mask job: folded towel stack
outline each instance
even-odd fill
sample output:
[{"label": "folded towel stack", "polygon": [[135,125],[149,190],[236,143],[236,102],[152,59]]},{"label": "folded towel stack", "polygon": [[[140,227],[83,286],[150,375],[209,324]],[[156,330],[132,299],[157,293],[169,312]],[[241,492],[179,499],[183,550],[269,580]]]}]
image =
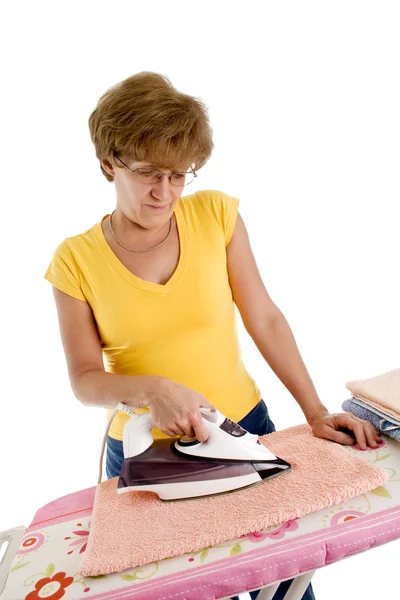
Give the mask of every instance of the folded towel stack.
[{"label": "folded towel stack", "polygon": [[400,369],[395,369],[381,375],[366,379],[350,381],[346,385],[347,389],[352,392],[352,398],[345,401],[342,405],[343,410],[351,412],[358,417],[370,422],[381,432],[395,439],[400,442]]}]

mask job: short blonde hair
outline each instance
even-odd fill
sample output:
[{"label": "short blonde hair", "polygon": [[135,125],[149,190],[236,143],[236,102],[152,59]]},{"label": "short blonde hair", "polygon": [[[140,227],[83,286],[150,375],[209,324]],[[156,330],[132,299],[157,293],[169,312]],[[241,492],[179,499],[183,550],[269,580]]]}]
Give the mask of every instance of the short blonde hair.
[{"label": "short blonde hair", "polygon": [[[107,159],[116,167],[122,166],[115,161],[116,154],[127,155],[138,161],[148,161],[161,168],[170,169],[180,165],[192,165],[195,170],[200,168],[207,162],[213,150],[212,133],[207,109],[201,100],[182,93],[175,89],[167,77],[153,72],[141,72],[126,79],[109,89],[100,99],[89,119],[90,134],[99,160]],[[113,181],[113,177],[105,171],[100,163],[101,170],[108,181]]]}]

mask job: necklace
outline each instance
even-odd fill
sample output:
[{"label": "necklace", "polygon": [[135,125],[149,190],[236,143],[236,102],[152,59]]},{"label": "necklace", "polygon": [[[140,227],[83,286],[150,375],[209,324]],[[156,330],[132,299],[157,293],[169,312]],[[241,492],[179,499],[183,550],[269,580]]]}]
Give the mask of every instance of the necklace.
[{"label": "necklace", "polygon": [[138,253],[142,253],[150,251],[155,249],[161,246],[167,241],[170,236],[172,229],[172,216],[170,220],[169,230],[166,237],[158,244],[148,248],[139,250],[133,249],[126,246],[118,239],[113,229],[112,224],[112,217],[115,211],[115,209],[111,214],[109,220],[109,228],[112,235],[118,244],[125,249],[131,252]]}]

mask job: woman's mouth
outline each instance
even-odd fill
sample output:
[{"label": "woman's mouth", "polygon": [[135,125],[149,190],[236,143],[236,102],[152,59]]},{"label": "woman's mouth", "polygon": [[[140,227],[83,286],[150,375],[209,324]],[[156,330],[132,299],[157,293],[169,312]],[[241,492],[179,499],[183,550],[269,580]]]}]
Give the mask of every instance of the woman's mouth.
[{"label": "woman's mouth", "polygon": [[167,208],[168,205],[161,206],[153,205],[146,205],[150,208],[156,211],[162,212],[163,211]]}]

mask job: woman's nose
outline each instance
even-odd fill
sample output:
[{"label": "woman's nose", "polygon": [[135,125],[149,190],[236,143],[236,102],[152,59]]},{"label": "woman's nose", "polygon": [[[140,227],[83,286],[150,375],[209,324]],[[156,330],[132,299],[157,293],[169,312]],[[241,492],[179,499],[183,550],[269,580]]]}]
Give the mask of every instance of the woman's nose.
[{"label": "woman's nose", "polygon": [[164,198],[168,197],[171,195],[173,186],[172,185],[170,181],[170,174],[168,173],[163,173],[158,182],[154,185],[153,189],[154,189],[157,196],[159,195]]}]

